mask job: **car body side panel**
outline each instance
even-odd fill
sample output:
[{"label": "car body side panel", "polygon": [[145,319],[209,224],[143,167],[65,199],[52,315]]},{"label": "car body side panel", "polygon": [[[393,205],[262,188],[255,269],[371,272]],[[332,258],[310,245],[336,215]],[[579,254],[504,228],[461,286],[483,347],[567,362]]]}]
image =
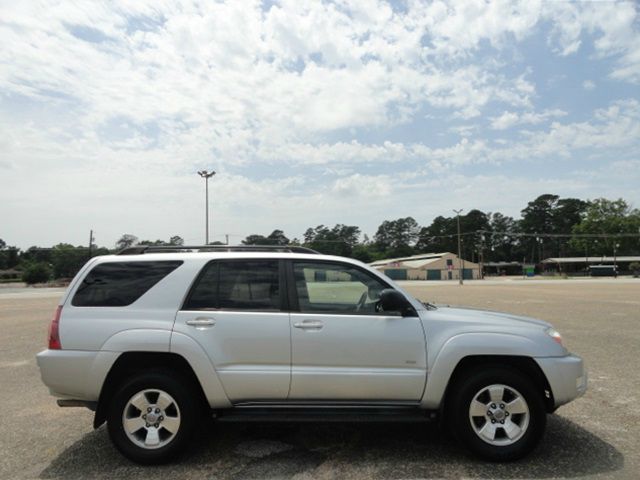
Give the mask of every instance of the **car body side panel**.
[{"label": "car body side panel", "polygon": [[59,397],[90,401],[97,401],[106,376],[120,353],[111,352],[72,351],[64,350],[44,350],[37,355],[37,361],[43,382],[49,388],[52,395]]},{"label": "car body side panel", "polygon": [[424,333],[419,318],[375,315],[345,315],[297,313],[291,315],[292,326],[298,322],[317,321],[324,325],[319,331],[292,328],[292,367],[290,400],[346,400],[383,401],[390,400],[419,401],[424,389],[426,374],[426,357]]},{"label": "car body side panel", "polygon": [[169,352],[171,334],[171,330],[151,329],[128,329],[116,333],[107,339],[105,343],[100,347],[100,351],[121,352]]},{"label": "car body side panel", "polygon": [[171,352],[182,356],[189,364],[193,370],[198,380],[209,403],[212,408],[228,408],[232,406],[229,400],[221,382],[207,354],[195,340],[188,336],[178,332],[174,332],[171,337],[170,348]]},{"label": "car body side panel", "polygon": [[[196,311],[182,310],[176,316],[174,331],[188,336],[202,348],[215,368],[229,398],[233,402],[260,400],[286,401],[290,385],[291,373],[291,349],[289,319],[289,313],[279,312],[206,311]],[[197,318],[210,320],[214,324],[200,329],[186,323]]]},{"label": "car body side panel", "polygon": [[459,362],[465,357],[480,355],[502,355],[535,357],[540,354],[540,346],[530,339],[521,336],[504,333],[477,333],[460,334],[449,338],[435,354],[434,360],[429,369],[427,384],[421,404],[425,409],[435,409],[439,408],[451,376]]}]

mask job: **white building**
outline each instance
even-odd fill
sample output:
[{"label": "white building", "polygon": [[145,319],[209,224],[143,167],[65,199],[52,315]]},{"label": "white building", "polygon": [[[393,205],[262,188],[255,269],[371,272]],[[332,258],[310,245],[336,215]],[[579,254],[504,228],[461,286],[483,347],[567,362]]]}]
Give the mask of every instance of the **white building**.
[{"label": "white building", "polygon": [[480,278],[480,268],[479,264],[463,260],[461,262],[457,255],[449,252],[442,253],[427,253],[405,257],[380,260],[370,263],[370,265],[395,280],[455,280],[459,279],[459,275],[462,267],[464,270],[463,279],[476,279]]}]

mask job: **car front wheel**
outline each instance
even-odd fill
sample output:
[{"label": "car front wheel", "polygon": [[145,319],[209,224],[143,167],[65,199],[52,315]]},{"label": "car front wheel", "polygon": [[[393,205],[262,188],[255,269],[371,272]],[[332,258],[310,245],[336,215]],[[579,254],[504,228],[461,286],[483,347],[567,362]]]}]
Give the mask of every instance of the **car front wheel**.
[{"label": "car front wheel", "polygon": [[505,461],[514,460],[527,454],[537,445],[543,435],[546,424],[546,413],[542,396],[528,378],[516,371],[501,367],[485,367],[468,373],[456,383],[450,397],[451,407],[448,411],[449,419],[456,437],[473,452],[486,459],[497,461]]}]

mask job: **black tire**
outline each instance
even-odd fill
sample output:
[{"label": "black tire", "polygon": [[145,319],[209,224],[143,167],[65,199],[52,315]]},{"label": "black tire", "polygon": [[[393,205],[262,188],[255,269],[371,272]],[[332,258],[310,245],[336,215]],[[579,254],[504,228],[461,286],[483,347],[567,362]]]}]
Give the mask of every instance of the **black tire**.
[{"label": "black tire", "polygon": [[[456,380],[448,397],[446,409],[446,420],[457,440],[467,447],[470,451],[484,459],[494,461],[511,461],[523,457],[535,448],[543,436],[546,425],[546,411],[543,397],[534,384],[528,377],[517,370],[501,366],[481,366],[460,374],[461,376]],[[471,403],[479,392],[492,385],[503,385],[507,387],[507,395],[515,391],[521,395],[528,407],[528,421],[521,437],[514,436],[514,443],[503,445],[494,445],[483,439],[476,432],[470,416]],[[511,441],[498,421],[496,439],[507,442]],[[476,429],[481,428],[484,424],[485,420],[475,417]],[[522,418],[515,415],[512,419],[517,418],[522,422]]]},{"label": "black tire", "polygon": [[[122,454],[134,462],[142,464],[160,464],[168,462],[182,452],[193,436],[198,419],[203,411],[194,388],[187,382],[175,375],[164,372],[151,372],[140,374],[127,378],[117,390],[111,400],[107,414],[107,424],[109,435],[113,443]],[[133,441],[126,432],[123,423],[123,417],[126,408],[130,411],[129,402],[137,393],[148,390],[159,390],[165,392],[173,398],[175,405],[169,408],[178,413],[180,421],[177,430],[169,440],[163,439],[169,443],[157,447],[147,448],[140,446]],[[140,436],[144,437],[146,429],[138,431]],[[167,430],[160,429],[165,436],[169,435]],[[150,399],[154,395],[152,391]]]}]

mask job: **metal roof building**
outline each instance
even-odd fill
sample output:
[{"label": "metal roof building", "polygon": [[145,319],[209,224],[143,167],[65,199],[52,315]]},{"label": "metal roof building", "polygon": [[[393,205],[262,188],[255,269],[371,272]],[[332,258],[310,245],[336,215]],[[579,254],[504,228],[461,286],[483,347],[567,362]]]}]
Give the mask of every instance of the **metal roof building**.
[{"label": "metal roof building", "polygon": [[460,261],[457,255],[449,252],[444,252],[440,253],[425,253],[406,257],[386,259],[380,260],[370,263],[370,265],[395,280],[458,280],[461,267],[464,268],[463,279],[477,279],[480,275],[480,268],[478,264],[464,260]]}]

